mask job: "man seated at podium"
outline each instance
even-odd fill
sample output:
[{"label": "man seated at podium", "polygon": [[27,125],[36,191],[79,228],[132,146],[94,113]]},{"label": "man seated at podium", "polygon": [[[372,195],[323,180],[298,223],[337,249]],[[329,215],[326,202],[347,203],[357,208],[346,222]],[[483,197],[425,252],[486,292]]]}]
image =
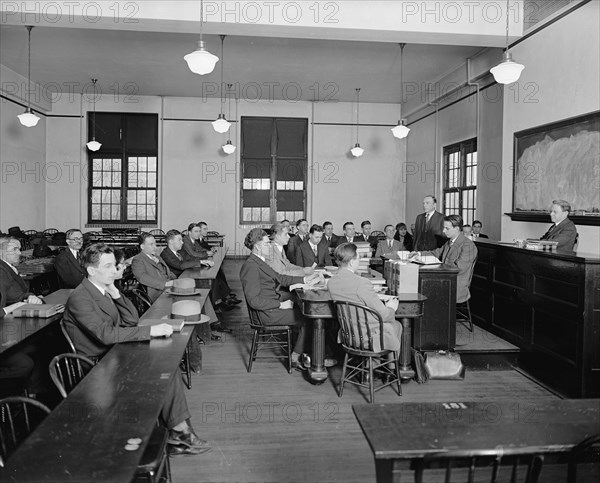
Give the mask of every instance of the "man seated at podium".
[{"label": "man seated at podium", "polygon": [[557,250],[573,251],[576,240],[578,235],[575,224],[568,218],[571,208],[570,204],[566,201],[562,200],[553,200],[550,214],[553,224],[541,238],[541,240],[545,240],[558,242]]},{"label": "man seated at podium", "polygon": [[448,239],[446,243],[440,248],[424,252],[411,252],[409,259],[419,258],[425,255],[432,255],[438,258],[442,263],[458,268],[459,272],[457,276],[457,303],[463,303],[470,299],[470,294],[469,289],[473,272],[474,265],[477,258],[477,249],[474,243],[462,234],[463,220],[460,215],[453,214],[444,217],[444,223],[443,233]]},{"label": "man seated at podium", "polygon": [[395,313],[398,306],[398,299],[392,297],[385,305],[378,297],[371,282],[355,273],[360,263],[356,245],[352,243],[345,243],[337,247],[334,252],[335,260],[339,268],[337,273],[328,281],[328,289],[333,300],[338,301],[346,301],[364,305],[378,312],[382,317],[384,324],[384,346],[380,348],[379,321],[369,313],[368,321],[373,337],[373,350],[377,352],[383,349],[394,351],[399,351],[401,344],[402,325],[395,318]]}]

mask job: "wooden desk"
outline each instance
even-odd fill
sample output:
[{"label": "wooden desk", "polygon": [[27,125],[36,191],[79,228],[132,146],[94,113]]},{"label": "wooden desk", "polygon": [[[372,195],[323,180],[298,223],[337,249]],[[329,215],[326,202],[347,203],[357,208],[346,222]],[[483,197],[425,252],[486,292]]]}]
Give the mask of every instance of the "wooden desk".
[{"label": "wooden desk", "polygon": [[[175,333],[169,338],[153,339],[149,342],[116,344],[90,372],[40,425],[8,460],[8,465],[0,474],[0,480],[15,482],[33,481],[81,483],[85,482],[130,483],[163,405],[165,392],[171,378],[178,367],[194,326],[186,326],[181,333]],[[163,293],[144,317],[159,318],[171,312],[172,298]],[[142,438],[142,443],[137,451],[126,451],[124,448],[129,438]],[[204,303],[209,293],[205,291],[191,298]]]},{"label": "wooden desk", "polygon": [[181,274],[179,278],[194,278],[196,281],[196,286],[202,288],[212,288],[212,281],[216,278],[224,259],[225,250],[219,247],[212,257],[209,257],[208,260],[212,260],[214,263],[214,267],[207,267],[187,269]]},{"label": "wooden desk", "polygon": [[[446,450],[477,450],[503,447],[505,454],[565,454],[575,445],[587,437],[600,432],[600,400],[557,400],[548,401],[522,402],[406,403],[397,404],[354,405],[353,410],[374,455],[378,483],[391,482],[402,476],[401,470],[408,470],[412,460],[419,459],[426,455]],[[401,481],[413,481],[411,475]]]}]

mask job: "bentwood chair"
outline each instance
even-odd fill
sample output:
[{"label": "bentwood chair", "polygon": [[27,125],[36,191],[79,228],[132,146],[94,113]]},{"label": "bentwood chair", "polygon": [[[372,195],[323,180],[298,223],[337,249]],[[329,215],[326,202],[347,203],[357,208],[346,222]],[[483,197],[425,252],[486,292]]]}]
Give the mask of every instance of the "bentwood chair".
[{"label": "bentwood chair", "polygon": [[[571,451],[568,464],[568,470],[567,483],[576,483],[579,481],[585,481],[583,476],[587,476],[588,471],[595,473],[595,480],[589,477],[589,481],[597,481],[600,465],[600,434],[596,434],[585,439],[575,446]],[[579,472],[579,479],[578,477],[578,470],[583,470]]]},{"label": "bentwood chair", "polygon": [[[456,322],[460,322],[466,325],[469,331],[473,333],[473,326],[471,310],[470,305],[470,298],[465,301],[456,303]],[[468,282],[469,289],[471,284],[474,268],[477,260],[477,256],[470,267]]]},{"label": "bentwood chair", "polygon": [[0,399],[0,467],[4,467],[5,462],[21,443],[50,412],[49,408],[36,400],[24,397],[15,396]]},{"label": "bentwood chair", "polygon": [[[445,474],[444,482],[447,483],[459,481],[468,483],[488,481],[494,483],[498,481],[514,483],[538,483],[544,457],[536,454],[503,456],[504,451],[503,447],[491,450],[480,450],[470,451],[460,450],[435,453],[425,457],[416,463],[415,474],[415,483],[423,483],[426,470],[430,473],[442,470]],[[426,481],[431,481],[428,477]]]},{"label": "bentwood chair", "polygon": [[[288,369],[288,373],[292,374],[292,345],[291,341],[292,337],[292,326],[286,325],[264,325],[260,317],[260,312],[252,308],[246,301],[248,309],[250,321],[250,326],[254,331],[247,370],[250,373],[252,369],[253,363],[257,358],[262,359],[287,359]],[[267,356],[257,356],[260,349],[274,349],[281,352],[278,354],[274,354]]]},{"label": "bentwood chair", "polygon": [[[343,301],[334,301],[340,328],[343,349],[346,353],[344,360],[338,395],[342,397],[345,382],[369,389],[370,403],[374,403],[374,392],[396,383],[398,396],[402,395],[398,360],[400,352],[383,349],[375,352],[374,337],[379,337],[379,347],[384,347],[384,322],[378,312],[364,305]],[[378,321],[379,327],[379,334],[375,335],[367,321],[370,318]],[[382,375],[383,384],[375,389],[374,374]]]},{"label": "bentwood chair", "polygon": [[[152,432],[145,450],[137,467],[133,481],[138,482],[144,481],[148,482],[171,481],[171,475],[167,449],[168,431],[163,427],[157,424]],[[55,356],[48,365],[51,378],[63,398],[67,397],[68,393],[80,382],[95,365],[93,361],[82,355],[66,353]]]},{"label": "bentwood chair", "polygon": [[372,231],[371,234],[371,236],[377,237],[377,239],[381,241],[386,239],[386,236],[384,232],[382,231]]},{"label": "bentwood chair", "polygon": [[149,234],[154,236],[158,235],[163,236],[165,235],[165,232],[161,229],[154,229],[149,231]]},{"label": "bentwood chair", "polygon": [[64,319],[61,319],[59,323],[61,331],[62,332],[71,351],[74,355],[77,352],[75,348],[74,344],[69,334],[66,329],[66,325],[65,324]]},{"label": "bentwood chair", "polygon": [[43,231],[43,235],[47,237],[52,237],[54,234],[59,232],[59,230],[55,228],[48,228]]}]

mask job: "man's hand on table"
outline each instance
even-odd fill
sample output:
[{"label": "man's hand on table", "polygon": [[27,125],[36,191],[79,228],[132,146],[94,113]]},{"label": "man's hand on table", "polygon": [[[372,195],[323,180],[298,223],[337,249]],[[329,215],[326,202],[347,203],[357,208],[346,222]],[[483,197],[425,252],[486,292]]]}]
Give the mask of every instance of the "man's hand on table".
[{"label": "man's hand on table", "polygon": [[36,305],[45,303],[41,300],[43,299],[34,295],[29,295],[25,301],[25,303],[32,304],[36,304]]},{"label": "man's hand on table", "polygon": [[317,284],[324,283],[324,277],[322,274],[318,273],[313,273],[313,274],[305,276],[304,279],[304,283],[310,285],[315,285]]},{"label": "man's hand on table", "polygon": [[394,297],[395,298],[391,298],[385,303],[386,307],[392,308],[394,311],[394,313],[397,309],[399,305],[399,301],[398,299]]},{"label": "man's hand on table", "polygon": [[173,332],[173,327],[168,324],[164,323],[156,325],[150,327],[150,336],[155,338],[160,337],[170,337]]}]

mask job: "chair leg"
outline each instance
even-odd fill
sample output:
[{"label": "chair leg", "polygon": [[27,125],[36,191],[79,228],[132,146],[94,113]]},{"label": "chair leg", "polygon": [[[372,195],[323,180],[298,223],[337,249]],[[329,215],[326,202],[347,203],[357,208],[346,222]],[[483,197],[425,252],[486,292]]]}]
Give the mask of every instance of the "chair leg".
[{"label": "chair leg", "polygon": [[288,373],[292,375],[292,331],[290,327],[288,327],[287,332],[287,343],[288,365]]},{"label": "chair leg", "polygon": [[369,382],[370,404],[374,403],[374,380],[373,365],[373,361],[372,357],[368,357],[369,375]]},{"label": "chair leg", "polygon": [[470,300],[467,300],[467,308],[469,323],[469,329],[472,333],[473,331],[473,325],[471,312],[470,305]]},{"label": "chair leg", "polygon": [[254,360],[256,357],[257,348],[258,340],[258,330],[254,328],[254,333],[249,357],[248,372],[250,373],[252,369],[252,365]]},{"label": "chair leg", "polygon": [[344,359],[342,372],[339,390],[338,392],[338,396],[342,398],[347,367],[348,359],[349,355],[346,352]]},{"label": "chair leg", "polygon": [[184,382],[189,391],[192,387],[191,376],[191,371],[189,353],[189,344],[185,349],[183,359],[183,364],[184,370],[181,375],[184,376]]},{"label": "chair leg", "polygon": [[393,353],[395,360],[394,364],[396,376],[397,387],[397,391],[399,396],[402,396],[402,391],[400,375],[399,368],[400,365],[399,360],[399,352],[393,352]]}]

